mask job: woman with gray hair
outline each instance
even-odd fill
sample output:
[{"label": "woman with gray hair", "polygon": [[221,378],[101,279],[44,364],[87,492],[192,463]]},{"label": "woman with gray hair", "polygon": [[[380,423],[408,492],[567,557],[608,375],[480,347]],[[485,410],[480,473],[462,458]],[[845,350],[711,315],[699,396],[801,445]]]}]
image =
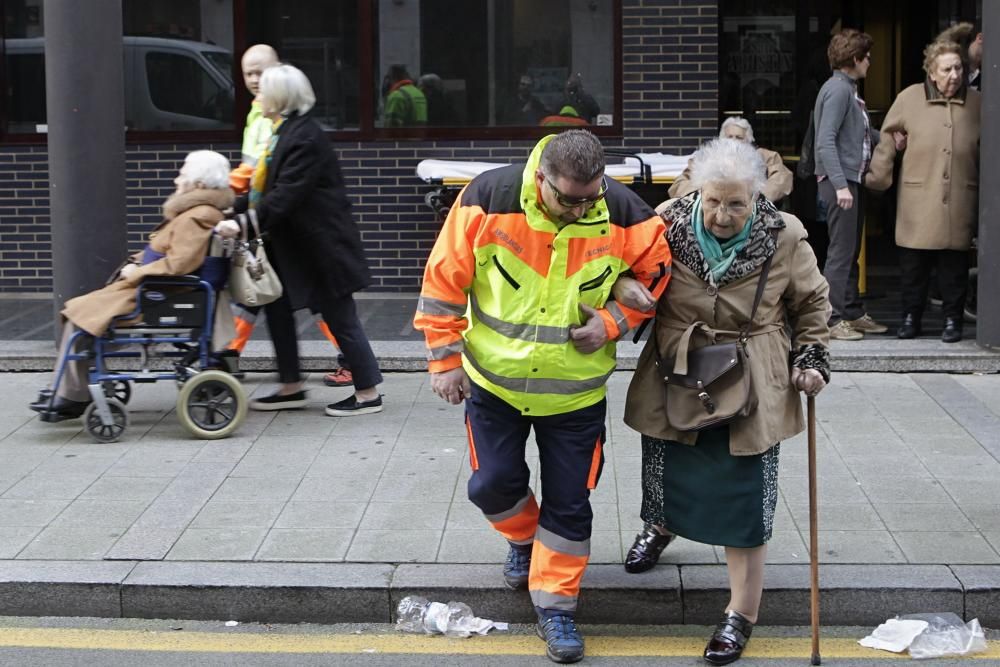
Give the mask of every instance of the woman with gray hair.
[{"label": "woman with gray hair", "polygon": [[[961,46],[952,42],[934,42],[926,48],[924,66],[926,79],[901,91],[887,113],[881,128],[883,139],[878,144],[863,184],[872,189],[884,191],[892,184],[895,165],[900,161],[895,233],[901,272],[902,322],[897,334],[899,338],[910,339],[919,336],[932,273],[936,271],[945,319],[941,338],[946,344],[961,341],[968,285],[969,251],[978,225],[979,150],[981,115],[981,99],[979,93],[969,87],[964,73]],[[900,160],[892,135],[897,132],[906,133],[907,143]]]},{"label": "woman with gray hair", "polygon": [[[65,356],[70,339],[75,331],[81,330],[90,335],[76,338],[74,353],[81,351],[92,343],[92,337],[104,335],[114,319],[135,312],[137,288],[145,277],[179,276],[194,272],[203,264],[209,248],[213,227],[224,218],[222,211],[233,205],[233,194],[229,187],[229,160],[218,153],[206,149],[188,154],[174,182],[177,190],[163,203],[163,222],[152,231],[146,249],[135,254],[124,263],[113,281],[102,288],[69,300],[61,313],[65,321],[58,360]],[[80,417],[91,401],[88,385],[88,363],[84,361],[68,362],[56,396],[51,403],[43,391],[30,407],[37,412],[54,411],[55,421]],[[216,302],[213,342],[217,350],[234,335],[229,301],[221,291]]]},{"label": "woman with gray hair", "polygon": [[[642,352],[627,395],[625,422],[641,434],[643,495],[641,515],[645,525],[626,557],[625,570],[635,573],[653,568],[664,548],[677,536],[701,543],[724,546],[732,597],[703,654],[710,664],[726,664],[739,658],[756,621],[762,592],[766,545],[771,535],[777,497],[778,443],[804,430],[799,391],[815,396],[829,381],[828,285],[819,271],[802,223],[794,216],[779,212],[762,193],[764,174],[760,157],[749,143],[720,139],[705,144],[693,157],[691,178],[697,190],[668,204],[662,214],[674,260],[671,280],[657,306],[654,330]],[[710,343],[741,341],[756,407],[723,425],[699,428],[680,422],[673,407],[668,415],[664,400],[664,371],[657,362]],[[616,298],[630,287],[623,277],[615,287]],[[758,284],[763,280],[759,303],[755,309]]]},{"label": "woman with gray hair", "polygon": [[[353,294],[372,283],[358,228],[351,215],[343,179],[335,153],[318,122],[310,114],[316,98],[306,74],[289,64],[266,68],[261,77],[258,97],[264,114],[274,119],[275,125],[270,143],[256,165],[249,194],[236,201],[236,212],[243,213],[251,209],[259,222],[267,253],[285,289],[281,298],[265,307],[269,330],[275,349],[281,386],[275,393],[250,401],[250,409],[271,411],[304,408],[307,403],[301,375],[294,310],[305,309],[320,313],[336,339],[353,373],[354,395],[326,407],[329,416],[349,416],[381,412],[383,403],[376,386],[383,381],[373,352],[357,315]],[[221,234],[234,235],[240,226],[229,219],[218,226]]]},{"label": "woman with gray hair", "polygon": [[[763,163],[765,182],[760,190],[763,195],[773,203],[778,203],[792,192],[794,179],[791,171],[786,167],[780,153],[755,146],[755,138],[750,122],[741,116],[727,117],[720,127],[719,137],[744,142],[754,146]],[[673,198],[682,197],[696,190],[691,178],[692,164],[690,160],[683,173],[675,179],[669,190],[669,195]]]}]

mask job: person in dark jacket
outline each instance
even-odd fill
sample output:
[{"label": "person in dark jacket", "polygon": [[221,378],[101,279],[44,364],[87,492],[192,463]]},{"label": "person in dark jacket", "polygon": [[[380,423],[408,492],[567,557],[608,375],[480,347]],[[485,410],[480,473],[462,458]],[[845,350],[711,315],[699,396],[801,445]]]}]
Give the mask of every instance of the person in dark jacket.
[{"label": "person in dark jacket", "polygon": [[[250,401],[252,410],[277,410],[305,407],[306,397],[301,381],[294,310],[306,308],[319,313],[336,337],[353,372],[355,392],[351,397],[326,407],[329,416],[345,416],[381,412],[383,403],[376,387],[382,380],[376,360],[359,320],[352,295],[372,283],[357,224],[353,221],[338,160],[320,125],[308,114],[316,101],[312,86],[301,70],[286,64],[267,69],[261,77],[259,97],[263,113],[275,117],[275,129],[269,146],[258,162],[249,194],[236,201],[236,212],[253,209],[260,223],[266,251],[285,288],[282,298],[264,307],[276,354],[281,386],[275,394]],[[227,219],[216,227],[222,235],[234,235],[239,229],[238,223]]]}]

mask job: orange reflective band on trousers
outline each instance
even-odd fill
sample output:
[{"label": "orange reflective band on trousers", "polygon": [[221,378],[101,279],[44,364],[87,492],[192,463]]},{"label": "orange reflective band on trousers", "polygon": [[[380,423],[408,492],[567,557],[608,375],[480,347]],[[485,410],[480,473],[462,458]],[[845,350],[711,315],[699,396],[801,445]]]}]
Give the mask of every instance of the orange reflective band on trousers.
[{"label": "orange reflective band on trousers", "polygon": [[575,611],[580,588],[580,583],[589,561],[589,540],[582,542],[567,540],[539,526],[533,546],[531,565],[529,575],[529,591],[534,605],[541,608],[568,611]]},{"label": "orange reflective band on trousers", "polygon": [[602,445],[601,440],[599,437],[596,441],[587,483],[587,488],[591,490],[596,489],[599,475],[601,469],[602,455]]},{"label": "orange reflective band on trousers", "polygon": [[529,544],[534,540],[538,524],[539,508],[533,493],[529,489],[529,493],[509,511],[494,515],[486,515],[486,517],[497,531],[510,542],[517,544]]},{"label": "orange reflective band on trousers", "polygon": [[253,332],[255,326],[255,322],[249,322],[238,316],[234,318],[234,323],[236,331],[236,336],[227,346],[227,348],[242,353]]},{"label": "orange reflective band on trousers", "polygon": [[322,334],[330,341],[333,346],[339,348],[338,344],[335,337],[324,320],[318,318],[317,325]]},{"label": "orange reflective band on trousers", "polygon": [[479,464],[476,452],[474,438],[470,422],[467,416],[465,421],[467,432],[469,447],[469,457],[471,469],[475,472],[479,469]]}]

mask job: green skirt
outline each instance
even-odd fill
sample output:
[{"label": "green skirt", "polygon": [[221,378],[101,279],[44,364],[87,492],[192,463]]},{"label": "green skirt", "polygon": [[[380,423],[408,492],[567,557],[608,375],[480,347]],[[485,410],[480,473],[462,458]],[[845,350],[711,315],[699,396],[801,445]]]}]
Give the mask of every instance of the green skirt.
[{"label": "green skirt", "polygon": [[746,548],[759,546],[770,540],[778,492],[778,468],[779,444],[761,454],[750,456],[732,456],[729,450],[729,427],[723,427],[701,431],[694,446],[642,436],[642,473],[643,495],[641,517],[645,522],[663,526],[670,532],[696,542]]}]

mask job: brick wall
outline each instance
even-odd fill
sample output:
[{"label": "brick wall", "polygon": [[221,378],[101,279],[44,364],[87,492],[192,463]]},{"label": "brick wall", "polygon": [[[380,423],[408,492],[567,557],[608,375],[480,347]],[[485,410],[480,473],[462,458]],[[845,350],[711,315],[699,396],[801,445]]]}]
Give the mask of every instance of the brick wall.
[{"label": "brick wall", "polygon": [[[718,0],[623,0],[623,83],[624,137],[606,144],[646,152],[687,153],[716,132],[718,120]],[[446,141],[351,142],[336,145],[376,281],[371,289],[382,291],[417,291],[423,264],[440,224],[423,200],[429,188],[414,176],[418,161],[429,158],[513,162],[525,159],[533,141]],[[0,292],[51,292],[51,264],[46,146],[1,146],[0,151]],[[127,196],[130,248],[141,248],[143,234],[159,221],[160,204],[173,190],[173,181],[185,153],[205,145],[130,145],[127,150]],[[237,145],[217,145],[208,147],[237,159]]]}]

